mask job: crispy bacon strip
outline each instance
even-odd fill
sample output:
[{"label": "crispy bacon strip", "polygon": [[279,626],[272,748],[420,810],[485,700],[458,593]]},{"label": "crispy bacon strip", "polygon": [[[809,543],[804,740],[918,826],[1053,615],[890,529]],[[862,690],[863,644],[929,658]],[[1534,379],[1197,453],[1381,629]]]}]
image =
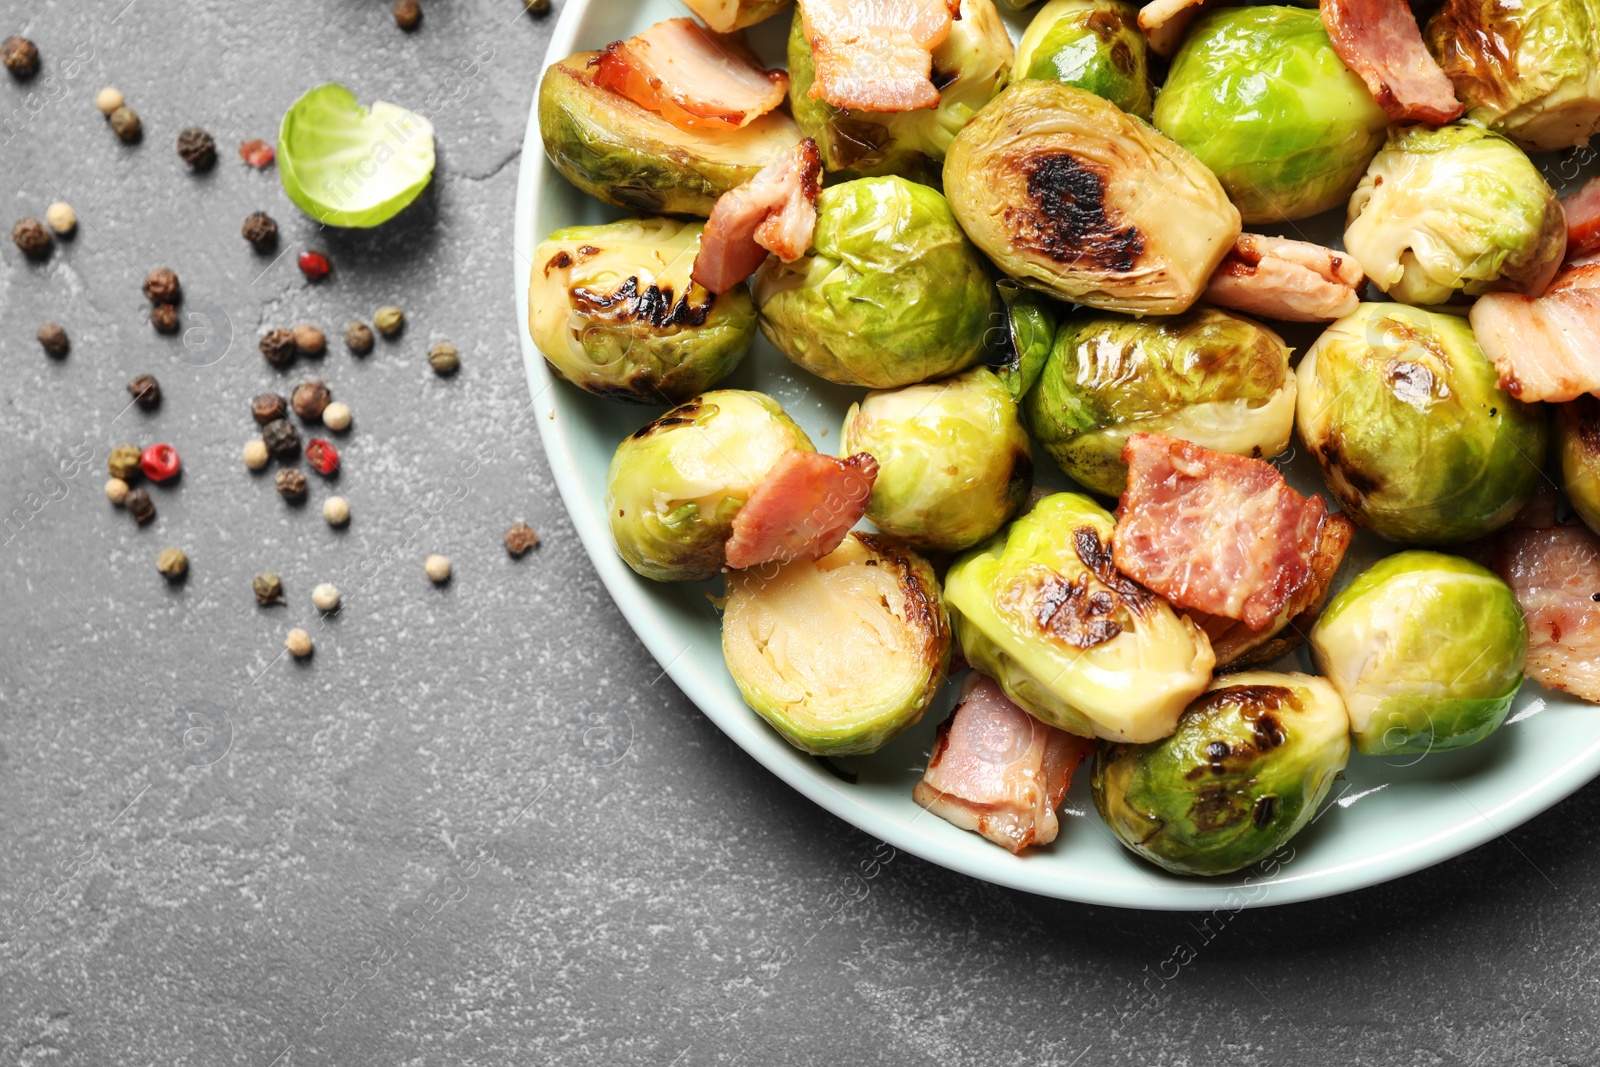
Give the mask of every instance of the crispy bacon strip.
[{"label": "crispy bacon strip", "polygon": [[1384,111],[1397,122],[1442,125],[1460,117],[1464,106],[1456,99],[1453,85],[1425,46],[1415,16],[1406,0],[1321,0],[1320,13],[1335,52],[1365,83]]},{"label": "crispy bacon strip", "polygon": [[1600,539],[1581,524],[1543,528],[1503,529],[1492,540],[1490,565],[1510,585],[1527,618],[1529,642],[1526,670],[1529,677],[1548,688],[1566,691],[1586,701],[1600,703]]},{"label": "crispy bacon strip", "polygon": [[808,137],[772,161],[748,181],[718,197],[704,230],[692,271],[692,280],[719,295],[737,287],[759,267],[770,251],[789,263],[801,258],[810,249],[816,224],[822,165],[816,142]]},{"label": "crispy bacon strip", "polygon": [[1060,832],[1057,814],[1077,765],[1093,751],[1094,742],[1043,724],[1008,699],[992,679],[975,673],[967,682],[960,702],[947,720],[940,725],[924,776],[912,791],[915,802],[957,826],[979,834],[1017,854],[1030,845],[1046,845]]},{"label": "crispy bacon strip", "polygon": [[1332,321],[1354,312],[1360,304],[1359,290],[1365,280],[1363,267],[1351,255],[1311,243],[1244,232],[1210,279],[1203,299],[1215,305],[1275,320],[1301,322]]},{"label": "crispy bacon strip", "polygon": [[1264,461],[1222,453],[1164,435],[1132,434],[1121,455],[1129,467],[1128,482],[1118,508],[1112,555],[1117,569],[1177,605],[1241,621],[1257,632],[1271,626],[1301,588],[1313,579],[1311,559],[1328,513],[1320,495],[1306,499],[1289,487],[1278,470]]},{"label": "crispy bacon strip", "polygon": [[1524,401],[1567,401],[1585,393],[1600,392],[1600,263],[1581,263],[1567,266],[1540,297],[1504,292],[1485,294],[1473,306],[1468,317],[1479,344],[1498,369],[1500,386]]},{"label": "crispy bacon strip", "polygon": [[1203,11],[1209,0],[1153,0],[1139,10],[1138,24],[1145,34],[1151,49],[1161,56],[1169,58],[1176,53],[1189,26]]},{"label": "crispy bacon strip", "polygon": [[812,48],[816,77],[809,94],[838,108],[890,113],[935,107],[941,99],[931,79],[933,51],[947,38],[960,11],[960,0],[799,0],[803,30]]},{"label": "crispy bacon strip", "polygon": [[863,452],[842,460],[820,453],[791,449],[784,454],[756,487],[733,519],[733,533],[726,545],[726,562],[736,570],[772,561],[785,562],[796,559],[816,560],[836,549],[850,529],[864,515],[879,467],[872,455]]},{"label": "crispy bacon strip", "polygon": [[590,61],[596,83],[658,113],[680,129],[738,129],[782,105],[790,82],[785,71],[764,69],[740,33],[725,35],[711,32],[689,17],[660,21],[635,37],[612,43]]},{"label": "crispy bacon strip", "polygon": [[1568,225],[1567,255],[1574,258],[1600,251],[1600,176],[1589,180],[1581,189],[1561,201]]}]

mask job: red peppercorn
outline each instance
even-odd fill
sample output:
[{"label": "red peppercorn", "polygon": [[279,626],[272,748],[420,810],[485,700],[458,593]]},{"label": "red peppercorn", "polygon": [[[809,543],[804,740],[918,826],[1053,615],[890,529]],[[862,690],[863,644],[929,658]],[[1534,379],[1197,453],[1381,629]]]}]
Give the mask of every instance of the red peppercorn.
[{"label": "red peppercorn", "polygon": [[271,144],[261,140],[252,140],[241,143],[239,150],[241,158],[249,165],[259,169],[271,165],[275,158],[275,150]]},{"label": "red peppercorn", "polygon": [[334,474],[339,469],[339,455],[334,446],[327,439],[317,438],[310,438],[305,447],[305,457],[310,466],[319,473],[326,476]]},{"label": "red peppercorn", "polygon": [[166,444],[155,444],[144,449],[140,457],[140,468],[147,477],[156,482],[164,482],[177,474],[180,468],[180,458],[175,449]]},{"label": "red peppercorn", "polygon": [[325,255],[319,252],[307,251],[300,254],[298,258],[298,265],[304,276],[312,281],[320,281],[328,275],[331,269],[331,263]]}]

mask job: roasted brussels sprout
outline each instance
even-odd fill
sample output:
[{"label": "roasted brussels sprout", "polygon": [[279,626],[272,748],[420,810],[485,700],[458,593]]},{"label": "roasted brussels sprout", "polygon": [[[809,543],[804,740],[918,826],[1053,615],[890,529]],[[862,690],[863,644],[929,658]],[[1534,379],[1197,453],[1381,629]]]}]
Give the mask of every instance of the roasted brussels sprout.
[{"label": "roasted brussels sprout", "polygon": [[990,330],[991,348],[990,364],[1005,386],[1012,399],[1019,401],[1032,388],[1043,368],[1053,345],[1058,323],[1056,309],[1049,299],[1007,278],[999,281],[998,288],[1004,308],[1004,318],[999,328]]},{"label": "roasted brussels sprout", "polygon": [[936,579],[930,564],[891,538],[851,532],[835,551],[814,562],[802,560],[729,573],[721,639],[726,663],[745,701],[796,748],[818,755],[869,754],[919,720],[940,687],[949,662],[951,638]]},{"label": "roasted brussels sprout", "polygon": [[999,298],[981,257],[959,228],[942,194],[899,177],[859,179],[821,191],[812,251],[792,264],[769,256],[753,282],[761,332],[792,361],[829,381],[888,389],[961,371],[982,359],[986,330],[1000,309]]},{"label": "roasted brussels sprout", "polygon": [[1112,516],[1086,496],[1074,492],[1048,495],[994,538],[959,558],[946,573],[945,602],[967,663],[996,679],[1009,697],[1040,720],[1079,735],[1138,742],[1152,741],[1169,734],[1186,704],[1204,689],[1215,661],[1206,637],[1187,617],[1176,614],[1167,602],[1120,575],[1111,563]]},{"label": "roasted brussels sprout", "polygon": [[653,404],[683,402],[726,376],[741,360],[756,330],[755,308],[745,285],[718,296],[689,280],[704,224],[665,219],[632,219],[606,225],[569,227],[554,232],[535,251],[529,291],[529,330],[556,374],[591,392],[616,399]]},{"label": "roasted brussels sprout", "polygon": [[1149,49],[1145,35],[1138,25],[1138,7],[1127,0],[1052,0],[1034,16],[1020,42],[1010,80],[1054,79],[1101,96],[1128,113],[1147,120],[1151,117],[1154,93],[1149,73]]},{"label": "roasted brussels sprout", "polygon": [[1544,413],[1536,407],[1519,401],[1497,386],[1497,374],[1463,318],[1390,303],[1365,303],[1353,314],[1335,322],[1313,343],[1298,367],[1298,428],[1336,499],[1357,523],[1395,541],[1417,544],[1459,542],[1485,534],[1508,521],[1537,487],[1548,437]]},{"label": "roasted brussels sprout", "polygon": [[1558,198],[1529,158],[1506,138],[1481,127],[1463,124],[1435,128],[1416,126],[1394,131],[1369,167],[1349,203],[1345,245],[1378,287],[1403,304],[1444,304],[1458,290],[1474,296],[1496,288],[1538,295],[1550,284],[1562,260],[1566,241],[1565,219]]},{"label": "roasted brussels sprout", "polygon": [[1563,487],[1577,513],[1591,529],[1600,534],[1600,399],[1593,395],[1586,395],[1559,406],[1557,418],[1557,432]]},{"label": "roasted brussels sprout", "polygon": [[1426,25],[1426,42],[1467,107],[1467,117],[1506,134],[1530,152],[1586,145],[1600,124],[1600,3],[1595,0],[1446,0]]},{"label": "roasted brussels sprout", "polygon": [[732,520],[762,477],[788,449],[813,450],[809,439],[772,398],[749,390],[716,390],[678,406],[621,442],[608,469],[606,500],[610,526],[621,557],[640,575],[660,581],[694,581],[713,577],[724,564],[724,546],[732,531]]},{"label": "roasted brussels sprout", "polygon": [[1099,814],[1128,849],[1177,874],[1218,875],[1240,870],[1274,853],[1312,819],[1349,756],[1349,721],[1337,691],[1325,680],[1303,674],[1248,671],[1217,678],[1206,693],[1188,707],[1172,736],[1149,744],[1103,744],[1095,754],[1090,785]]},{"label": "roasted brussels sprout", "polygon": [[1189,308],[1240,233],[1239,214],[1209,170],[1182,147],[1099,96],[1056,81],[1027,80],[1008,87],[958,134],[947,157],[944,178],[952,208],[967,234],[1002,270],[1025,285],[1099,309],[1175,315]]},{"label": "roasted brussels sprout", "polygon": [[595,84],[588,64],[598,53],[586,51],[552,65],[545,73],[539,91],[539,124],[546,151],[555,168],[580,189],[608,203],[651,214],[674,213],[708,216],[717,196],[753,177],[762,167],[803,139],[799,129],[786,114],[771,111],[739,130],[683,130],[623,96]]},{"label": "roasted brussels sprout", "polygon": [[954,378],[870,394],[847,412],[841,436],[841,455],[869,452],[878,462],[878,472],[866,516],[881,530],[922,549],[946,552],[964,550],[993,535],[1021,509],[1031,485],[1032,466],[1029,442],[1005,384],[988,368],[976,367]]},{"label": "roasted brussels sprout", "polygon": [[1188,440],[1218,451],[1259,458],[1273,457],[1287,447],[1294,422],[1296,383],[1289,366],[1290,350],[1273,331],[1241,316],[1210,308],[1199,308],[1179,317],[1139,320],[1111,314],[1080,314],[1063,322],[1042,373],[1023,403],[1036,440],[1072,478],[1093,491],[1111,496],[1121,495],[1127,474],[1121,450],[1132,433],[1159,433]]},{"label": "roasted brussels sprout", "polygon": [[932,79],[940,88],[938,106],[885,115],[862,110],[842,111],[809,94],[816,77],[812,53],[799,13],[794,17],[788,47],[791,109],[801,130],[817,142],[826,170],[866,176],[900,175],[929,185],[938,185],[941,166],[953,138],[979,109],[983,108],[1005,82],[1015,57],[1013,43],[991,0],[961,0],[961,17],[953,22],[948,38],[933,51]]},{"label": "roasted brussels sprout", "polygon": [[1523,613],[1510,587],[1490,570],[1464,559],[1429,551],[1406,551],[1387,557],[1366,570],[1330,602],[1308,638],[1317,666],[1343,697],[1356,749],[1367,754],[1419,753],[1460,748],[1481,741],[1503,723],[1522,680],[1528,638]]},{"label": "roasted brussels sprout", "polygon": [[792,6],[792,0],[684,0],[685,6],[704,21],[709,28],[719,33],[730,33],[757,24]]},{"label": "roasted brussels sprout", "polygon": [[1344,203],[1382,143],[1389,120],[1360,78],[1349,70],[1334,51],[1317,10],[1278,6],[1225,8],[1206,15],[1193,27],[1174,59],[1154,109],[1154,124],[1213,170],[1248,224],[1303,219]]}]

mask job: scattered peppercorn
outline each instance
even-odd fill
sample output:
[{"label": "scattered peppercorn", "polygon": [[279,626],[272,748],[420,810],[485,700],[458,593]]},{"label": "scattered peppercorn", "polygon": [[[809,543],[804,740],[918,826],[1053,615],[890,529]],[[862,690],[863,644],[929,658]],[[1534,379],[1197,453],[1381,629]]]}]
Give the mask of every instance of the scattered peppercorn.
[{"label": "scattered peppercorn", "polygon": [[114,447],[108,457],[108,473],[125,481],[130,481],[137,477],[141,471],[140,463],[141,451],[138,447],[130,444],[122,444]]},{"label": "scattered peppercorn", "polygon": [[313,642],[311,637],[304,629],[294,628],[289,631],[285,639],[285,647],[294,658],[304,658],[312,654],[313,648]]},{"label": "scattered peppercorn", "polygon": [[281,603],[283,599],[281,579],[277,574],[270,572],[261,572],[256,575],[251,583],[254,596],[258,604],[264,606]]},{"label": "scattered peppercorn", "polygon": [[331,400],[331,394],[325,383],[319,380],[309,380],[300,383],[294,388],[291,399],[291,405],[296,415],[307,421],[318,421]]},{"label": "scattered peppercorn", "polygon": [[451,574],[451,564],[449,558],[438,553],[427,557],[424,564],[425,571],[429,579],[435,583],[442,583],[448,580]]},{"label": "scattered peppercorn", "polygon": [[138,115],[133,109],[124,105],[116,108],[109,116],[109,121],[113,130],[120,140],[127,144],[137,143],[140,139],[142,134],[142,125]]},{"label": "scattered peppercorn", "polygon": [[159,384],[155,377],[147,374],[135,376],[128,384],[127,389],[141,409],[148,411],[157,408],[161,401],[162,396]]},{"label": "scattered peppercorn", "polygon": [[317,610],[324,612],[331,612],[338,608],[341,598],[338,589],[330,583],[320,583],[312,590],[312,601]]},{"label": "scattered peppercorn", "polygon": [[48,257],[53,247],[53,240],[49,231],[43,223],[33,218],[24,218],[17,222],[12,231],[13,242],[26,257],[32,260],[42,260]]},{"label": "scattered peppercorn", "polygon": [[239,153],[244,162],[257,169],[263,169],[272,164],[275,158],[275,149],[273,145],[263,140],[253,139],[241,143]]},{"label": "scattered peppercorn", "polygon": [[298,455],[301,445],[299,434],[293,425],[285,418],[279,418],[265,424],[262,429],[262,439],[271,455],[281,460],[291,459]]},{"label": "scattered peppercorn", "polygon": [[332,496],[325,501],[322,510],[324,519],[332,526],[343,526],[349,521],[350,513],[348,502],[342,496]]},{"label": "scattered peppercorn", "polygon": [[107,498],[114,506],[121,506],[129,493],[130,488],[126,481],[120,478],[113,477],[108,479],[104,489]]},{"label": "scattered peppercorn", "polygon": [[459,367],[459,356],[455,347],[447,342],[441,342],[431,347],[428,354],[428,362],[436,374],[440,376],[448,376],[455,373]]},{"label": "scattered peppercorn", "polygon": [[293,332],[300,354],[310,357],[317,357],[324,354],[326,346],[326,337],[321,329],[308,323],[304,323],[294,327]]},{"label": "scattered peppercorn", "polygon": [[344,339],[348,349],[358,355],[365,355],[371,352],[374,345],[374,336],[370,327],[361,322],[352,322],[345,328]]},{"label": "scattered peppercorn", "polygon": [[124,499],[124,507],[139,525],[143,525],[152,519],[155,514],[155,509],[148,492],[142,488],[129,490]]},{"label": "scattered peppercorn", "polygon": [[175,547],[170,547],[163,550],[158,557],[157,566],[159,572],[170,581],[176,581],[181,579],[186,575],[188,567],[188,558],[182,549]]},{"label": "scattered peppercorn", "polygon": [[64,201],[56,201],[47,208],[45,215],[45,222],[58,235],[66,236],[75,230],[77,220],[74,208],[68,203]]},{"label": "scattered peppercorn", "polygon": [[31,40],[18,36],[8,36],[0,46],[0,61],[11,74],[20,81],[31,78],[39,70],[39,55],[37,47]]},{"label": "scattered peppercorn", "polygon": [[379,307],[374,316],[374,324],[378,332],[387,338],[391,338],[397,335],[404,327],[404,313],[399,307],[391,306]]},{"label": "scattered peppercorn", "polygon": [[149,446],[140,455],[140,470],[154,482],[164,482],[175,476],[179,472],[181,464],[178,452],[168,444],[160,443]]},{"label": "scattered peppercorn", "polygon": [[348,405],[342,402],[334,401],[325,408],[322,413],[322,421],[324,426],[335,432],[342,432],[350,427],[352,419],[352,414]]},{"label": "scattered peppercorn", "polygon": [[176,333],[180,324],[176,304],[162,303],[154,306],[150,313],[150,320],[152,325],[158,332],[166,334]]},{"label": "scattered peppercorn", "polygon": [[538,16],[542,16],[548,13],[551,8],[551,4],[550,0],[524,0],[524,6],[526,11],[531,15]]},{"label": "scattered peppercorn", "polygon": [[144,295],[154,304],[175,303],[181,298],[181,288],[178,277],[171,269],[162,267],[152,270],[145,279],[142,287]]},{"label": "scattered peppercorn", "polygon": [[102,114],[108,117],[124,104],[124,98],[120,91],[114,87],[109,86],[100,90],[95,97],[96,106]]},{"label": "scattered peppercorn", "polygon": [[422,18],[422,12],[418,0],[398,0],[393,9],[393,15],[398,27],[405,31],[412,31],[419,25]]},{"label": "scattered peppercorn", "polygon": [[533,548],[538,546],[540,542],[538,535],[527,524],[519,522],[508,529],[505,535],[504,542],[506,549],[513,557],[520,557]]},{"label": "scattered peppercorn", "polygon": [[268,463],[270,454],[265,441],[258,437],[247,441],[242,452],[243,461],[249,470],[258,471],[264,468]]},{"label": "scattered peppercorn", "polygon": [[215,142],[211,135],[200,127],[189,127],[180,132],[177,142],[177,151],[181,158],[195,171],[207,171],[214,167],[217,159]]},{"label": "scattered peppercorn", "polygon": [[59,358],[65,356],[69,351],[70,343],[67,333],[60,325],[53,323],[47,323],[38,329],[37,338],[46,353],[53,357]]},{"label": "scattered peppercorn", "polygon": [[277,490],[284,499],[292,503],[300,503],[305,499],[307,491],[307,480],[301,471],[291,468],[285,468],[276,472],[274,479]]},{"label": "scattered peppercorn", "polygon": [[286,417],[288,409],[288,403],[285,398],[277,394],[267,392],[259,394],[252,399],[251,406],[252,416],[257,423],[262,425]]},{"label": "scattered peppercorn", "polygon": [[276,247],[278,239],[278,228],[276,222],[268,215],[258,210],[247,217],[242,227],[242,235],[257,252],[266,252]]},{"label": "scattered peppercorn", "polygon": [[279,368],[285,367],[293,362],[298,352],[293,332],[287,329],[278,328],[270,330],[260,338],[258,347],[268,363]]},{"label": "scattered peppercorn", "polygon": [[302,274],[309,280],[315,282],[323,280],[331,272],[331,264],[329,260],[324,254],[314,251],[305,251],[300,254],[297,261]]},{"label": "scattered peppercorn", "polygon": [[339,470],[339,455],[334,446],[325,439],[313,437],[307,442],[305,452],[306,459],[309,465],[320,474],[330,477]]}]

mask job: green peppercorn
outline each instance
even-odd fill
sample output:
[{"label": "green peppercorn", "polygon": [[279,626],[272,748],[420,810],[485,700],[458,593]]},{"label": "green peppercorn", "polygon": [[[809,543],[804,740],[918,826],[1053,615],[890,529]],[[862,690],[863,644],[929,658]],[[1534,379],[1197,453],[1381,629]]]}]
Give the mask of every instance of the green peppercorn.
[{"label": "green peppercorn", "polygon": [[260,572],[254,578],[252,584],[253,593],[258,604],[264,606],[283,603],[283,592],[280,577],[274,572]]},{"label": "green peppercorn", "polygon": [[390,339],[400,333],[404,325],[404,313],[399,307],[391,306],[385,306],[378,309],[374,316],[374,324],[379,333]]},{"label": "green peppercorn", "polygon": [[125,105],[115,109],[109,116],[109,122],[115,133],[122,142],[129,144],[136,143],[142,135],[142,126],[138,114],[133,110]]},{"label": "green peppercorn", "polygon": [[141,451],[136,445],[122,444],[113,448],[108,458],[108,471],[112,476],[130,482],[141,473],[140,461]]},{"label": "green peppercorn", "polygon": [[352,322],[345,328],[344,339],[348,349],[356,355],[365,355],[371,352],[374,345],[374,336],[370,327],[361,322]]},{"label": "green peppercorn", "polygon": [[70,343],[67,333],[60,325],[53,323],[47,323],[38,330],[37,338],[46,353],[51,356],[57,358],[65,356],[69,351]]},{"label": "green peppercorn", "polygon": [[459,367],[459,356],[456,348],[448,342],[441,342],[431,347],[428,354],[428,361],[435,373],[441,376],[447,376],[455,373]]},{"label": "green peppercorn", "polygon": [[170,581],[177,581],[186,575],[188,567],[188,559],[182,548],[170,547],[165,549],[159,554],[157,564],[158,571]]}]

